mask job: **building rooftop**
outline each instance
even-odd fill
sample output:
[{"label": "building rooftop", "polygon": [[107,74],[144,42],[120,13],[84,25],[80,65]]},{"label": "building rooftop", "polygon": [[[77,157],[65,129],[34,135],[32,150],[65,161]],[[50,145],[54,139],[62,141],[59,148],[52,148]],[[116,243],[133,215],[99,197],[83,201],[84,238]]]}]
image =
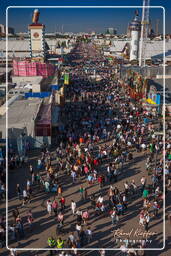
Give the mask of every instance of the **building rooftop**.
[{"label": "building rooftop", "polygon": [[12,79],[13,83],[19,84],[23,86],[23,85],[30,84],[37,84],[42,83],[40,82],[44,79],[43,78],[42,76],[12,76]]},{"label": "building rooftop", "polygon": [[[164,48],[163,41],[151,41],[147,42],[145,50],[145,57],[146,59],[153,58],[163,58],[163,50]],[[123,49],[125,45],[128,41],[128,40],[121,41],[115,40],[113,40],[112,43],[111,49],[112,51],[121,52]],[[171,56],[171,40],[170,40],[165,44],[166,48],[166,53],[165,51],[166,58],[170,58]]]},{"label": "building rooftop", "polygon": [[[16,100],[9,106],[8,113],[8,126],[9,138],[12,131],[13,132],[14,129],[22,129],[26,127],[27,133],[27,135],[31,135],[33,134],[34,124],[34,119],[36,118],[37,114],[38,111],[42,101],[41,100],[36,98],[32,99],[25,100],[25,99],[20,100]],[[1,131],[6,134],[5,129],[6,115],[3,115],[0,119],[0,131]],[[16,135],[17,137],[17,132]]]},{"label": "building rooftop", "polygon": [[[6,72],[6,67],[0,67],[0,76],[5,74]],[[7,71],[7,72],[11,72],[12,70],[12,68],[8,68]]]}]

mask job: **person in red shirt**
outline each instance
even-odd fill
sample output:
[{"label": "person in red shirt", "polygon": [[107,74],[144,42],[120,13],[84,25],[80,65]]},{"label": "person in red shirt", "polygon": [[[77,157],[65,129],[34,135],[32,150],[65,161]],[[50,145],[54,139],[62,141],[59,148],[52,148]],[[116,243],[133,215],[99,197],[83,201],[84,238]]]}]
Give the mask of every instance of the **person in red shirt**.
[{"label": "person in red shirt", "polygon": [[103,185],[103,179],[102,175],[99,175],[98,178],[98,182],[100,186],[101,189]]},{"label": "person in red shirt", "polygon": [[63,197],[61,197],[60,202],[61,206],[61,210],[62,212],[65,208],[65,198]]},{"label": "person in red shirt", "polygon": [[88,163],[91,164],[92,160],[90,156],[88,158]]},{"label": "person in red shirt", "polygon": [[55,216],[57,216],[58,206],[58,204],[56,200],[54,200],[52,204],[52,206]]},{"label": "person in red shirt", "polygon": [[96,166],[98,165],[98,160],[96,159],[95,158],[93,162],[95,167]]}]

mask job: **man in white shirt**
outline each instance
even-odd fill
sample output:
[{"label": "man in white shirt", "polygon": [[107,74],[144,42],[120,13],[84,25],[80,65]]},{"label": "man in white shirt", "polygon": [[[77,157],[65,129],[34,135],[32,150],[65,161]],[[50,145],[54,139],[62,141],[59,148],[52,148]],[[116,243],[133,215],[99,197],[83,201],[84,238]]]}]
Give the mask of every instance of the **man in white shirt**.
[{"label": "man in white shirt", "polygon": [[28,179],[27,182],[27,187],[30,187],[31,183]]},{"label": "man in white shirt", "polygon": [[79,233],[81,230],[81,224],[78,224],[77,222],[76,227],[76,231]]},{"label": "man in white shirt", "polygon": [[104,199],[102,199],[104,198],[100,195],[97,201],[98,202],[102,204]]},{"label": "man in white shirt", "polygon": [[71,209],[74,216],[76,209],[76,201],[75,203],[72,199],[71,204]]},{"label": "man in white shirt", "polygon": [[25,190],[23,190],[23,204],[22,205],[24,206],[28,198],[27,195],[27,191]]},{"label": "man in white shirt", "polygon": [[68,238],[71,242],[72,243],[74,243],[75,239],[73,232],[71,232]]},{"label": "man in white shirt", "polygon": [[129,185],[127,181],[125,181],[124,185],[125,191],[126,196],[127,195],[129,191]]}]

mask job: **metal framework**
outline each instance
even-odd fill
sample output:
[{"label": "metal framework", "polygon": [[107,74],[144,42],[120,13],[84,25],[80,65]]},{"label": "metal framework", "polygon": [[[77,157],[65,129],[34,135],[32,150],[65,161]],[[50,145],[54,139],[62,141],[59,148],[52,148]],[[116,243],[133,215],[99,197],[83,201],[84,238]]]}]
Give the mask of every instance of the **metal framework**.
[{"label": "metal framework", "polygon": [[146,43],[149,31],[149,12],[150,0],[143,0],[142,18],[141,25],[141,29],[140,46],[139,62],[139,66],[142,66],[144,61],[144,67],[145,65],[145,53]]}]

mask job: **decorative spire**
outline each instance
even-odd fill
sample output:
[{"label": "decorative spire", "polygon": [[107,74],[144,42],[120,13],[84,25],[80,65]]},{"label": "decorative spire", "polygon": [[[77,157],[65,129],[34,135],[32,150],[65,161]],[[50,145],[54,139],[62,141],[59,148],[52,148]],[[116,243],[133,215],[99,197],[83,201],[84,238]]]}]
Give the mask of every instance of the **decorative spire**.
[{"label": "decorative spire", "polygon": [[139,16],[139,11],[137,10],[135,10],[135,16]]}]

